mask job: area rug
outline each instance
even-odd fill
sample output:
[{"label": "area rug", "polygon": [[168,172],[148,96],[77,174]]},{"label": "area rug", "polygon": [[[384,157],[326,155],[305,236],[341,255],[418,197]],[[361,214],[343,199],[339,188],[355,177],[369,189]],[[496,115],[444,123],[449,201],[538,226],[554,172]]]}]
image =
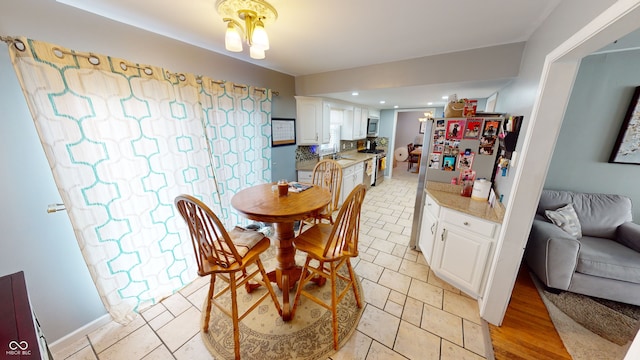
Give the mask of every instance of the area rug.
[{"label": "area rug", "polygon": [[[246,360],[325,359],[336,351],[333,348],[332,321],[331,312],[305,297],[301,297],[300,303],[292,320],[285,323],[277,313],[274,305],[269,298],[264,301],[240,322],[240,345],[241,359]],[[208,333],[202,332],[203,340],[215,359],[234,359],[234,349],[232,320],[213,305]],[[357,285],[363,306],[358,308],[352,291],[348,292],[338,306],[339,338],[339,349],[347,342],[355,330],[364,309],[364,299],[361,285],[357,280]],[[238,292],[238,305],[240,314],[246,308],[258,297],[265,293],[266,289],[260,288],[248,295],[243,289]],[[312,283],[305,286],[308,291],[328,302],[331,297],[331,287],[328,280],[325,285],[320,287]],[[267,271],[276,265],[272,260],[274,256],[271,250],[261,256]],[[274,285],[275,292],[280,302],[282,301],[282,292]],[[338,280],[338,289],[344,289],[346,282]],[[303,263],[304,256],[297,260],[298,265]],[[292,289],[290,296],[292,301],[296,292]],[[340,270],[347,274],[348,270],[344,267]],[[231,299],[223,299],[228,303]],[[205,315],[203,310],[202,323]],[[207,308],[205,302],[203,309]]]},{"label": "area rug", "polygon": [[618,345],[624,345],[633,340],[640,326],[640,307],[632,305],[597,298],[565,291],[556,294],[543,290],[543,295],[547,298],[557,307],[575,321],[587,329],[599,336]]},{"label": "area rug", "polygon": [[[546,291],[535,275],[530,274],[547,309],[553,323],[567,350],[574,360],[609,359],[607,360],[623,359],[640,325],[637,319],[637,306],[618,303],[567,292],[556,294]],[[612,322],[609,318],[615,318],[619,323]],[[604,306],[602,302],[610,304]],[[631,330],[634,325],[636,330]]]}]

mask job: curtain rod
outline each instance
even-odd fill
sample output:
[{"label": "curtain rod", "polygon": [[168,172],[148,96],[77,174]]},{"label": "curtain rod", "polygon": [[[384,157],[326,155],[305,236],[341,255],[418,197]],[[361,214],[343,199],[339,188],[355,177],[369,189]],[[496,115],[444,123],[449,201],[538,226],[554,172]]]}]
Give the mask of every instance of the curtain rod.
[{"label": "curtain rod", "polygon": [[[65,55],[78,56],[86,59],[93,65],[100,65],[100,60],[98,56],[90,52],[78,52],[74,50],[68,51],[55,47],[52,49],[56,57],[62,58]],[[135,68],[141,70],[148,75],[152,75],[153,71],[150,66],[139,66],[135,64],[128,64],[121,60],[120,67],[126,71],[128,67]],[[18,38],[0,35],[0,41],[4,42],[9,46],[14,45]],[[185,75],[181,73],[172,73],[166,70],[166,76],[174,76],[183,82],[186,78]],[[227,81],[222,81],[210,80],[214,83],[224,87]],[[266,88],[256,88],[253,90],[259,92],[266,94],[267,90]],[[234,87],[237,87],[247,89],[248,85],[242,85],[234,84]],[[272,90],[272,94],[275,96],[279,96],[279,92]],[[201,79],[202,75],[197,75],[196,78]]]}]

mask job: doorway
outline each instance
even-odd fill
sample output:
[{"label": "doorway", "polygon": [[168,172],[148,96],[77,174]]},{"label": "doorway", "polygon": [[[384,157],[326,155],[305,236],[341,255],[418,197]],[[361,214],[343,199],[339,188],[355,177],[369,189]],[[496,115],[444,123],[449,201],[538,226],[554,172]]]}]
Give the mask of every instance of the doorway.
[{"label": "doorway", "polygon": [[524,250],[533,217],[555,146],[573,84],[581,59],[617,39],[637,29],[640,22],[640,1],[619,1],[606,10],[574,35],[547,55],[543,68],[539,88],[540,92],[534,104],[520,156],[520,163],[515,170],[511,194],[506,205],[507,210],[496,251],[496,259],[491,267],[485,297],[479,300],[481,317],[494,324],[500,325],[507,307]]}]

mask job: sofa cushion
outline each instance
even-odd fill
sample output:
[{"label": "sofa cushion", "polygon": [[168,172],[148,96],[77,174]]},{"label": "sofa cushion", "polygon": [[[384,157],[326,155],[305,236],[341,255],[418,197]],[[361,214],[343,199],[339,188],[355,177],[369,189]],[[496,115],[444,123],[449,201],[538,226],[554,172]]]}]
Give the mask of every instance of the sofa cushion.
[{"label": "sofa cushion", "polygon": [[548,190],[544,189],[541,194],[538,206],[537,213],[545,217],[545,210],[555,210],[559,208],[564,206],[569,203],[573,203],[573,197],[574,193],[569,191]]},{"label": "sofa cushion", "polygon": [[599,277],[608,278],[635,283],[640,283],[640,253],[633,250],[615,241],[606,239],[587,236],[584,236],[579,240],[581,244],[576,267],[576,272]]},{"label": "sofa cushion", "polygon": [[575,194],[573,205],[580,220],[583,235],[613,239],[616,237],[616,230],[621,224],[632,220],[632,207],[631,200],[627,197],[618,195],[606,194],[596,194],[583,193],[579,194]]},{"label": "sofa cushion", "polygon": [[557,190],[548,190],[544,189],[541,195],[537,211],[541,215],[545,216],[545,210],[555,210],[569,203],[573,205],[579,219],[583,236],[590,236],[614,239],[616,235],[616,230],[618,226],[625,222],[631,221],[632,217],[632,207],[631,200],[627,197],[619,195],[605,194],[577,193],[569,191]]},{"label": "sofa cushion", "polygon": [[618,227],[616,241],[628,247],[633,249],[638,252],[640,252],[640,225],[632,222],[626,222]]},{"label": "sofa cushion", "polygon": [[571,236],[576,239],[582,238],[581,226],[579,220],[575,211],[571,203],[570,203],[556,210],[546,210],[545,213],[546,217],[550,220],[557,226],[566,232]]}]

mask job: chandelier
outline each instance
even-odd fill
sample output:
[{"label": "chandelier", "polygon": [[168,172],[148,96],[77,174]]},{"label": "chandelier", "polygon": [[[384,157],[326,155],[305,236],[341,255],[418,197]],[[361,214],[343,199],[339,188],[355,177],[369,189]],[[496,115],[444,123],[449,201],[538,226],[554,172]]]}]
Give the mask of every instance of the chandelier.
[{"label": "chandelier", "polygon": [[264,27],[264,23],[270,23],[276,20],[278,15],[276,10],[272,5],[265,1],[261,0],[217,0],[216,5],[217,12],[222,16],[223,21],[227,23],[227,28],[225,38],[225,46],[226,50],[234,52],[239,52],[243,51],[243,39],[249,45],[251,58],[256,59],[265,59],[265,51],[269,49],[269,39]]}]

